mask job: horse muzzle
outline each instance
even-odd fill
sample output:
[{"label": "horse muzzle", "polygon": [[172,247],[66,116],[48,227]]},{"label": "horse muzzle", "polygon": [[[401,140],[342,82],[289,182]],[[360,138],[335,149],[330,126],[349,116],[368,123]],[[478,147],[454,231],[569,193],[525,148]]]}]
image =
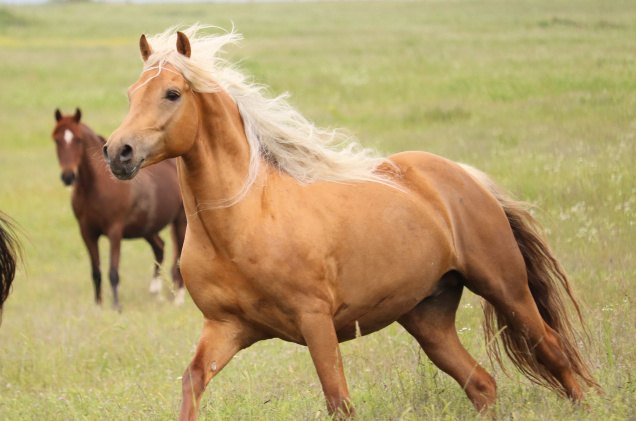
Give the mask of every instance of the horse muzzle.
[{"label": "horse muzzle", "polygon": [[61,179],[65,186],[69,186],[73,185],[76,179],[75,171],[71,171],[67,170],[68,171],[63,171],[61,175]]},{"label": "horse muzzle", "polygon": [[142,166],[144,159],[139,157],[135,152],[135,149],[130,145],[126,143],[118,145],[104,145],[103,150],[104,156],[114,176],[121,180],[128,180],[134,177]]}]

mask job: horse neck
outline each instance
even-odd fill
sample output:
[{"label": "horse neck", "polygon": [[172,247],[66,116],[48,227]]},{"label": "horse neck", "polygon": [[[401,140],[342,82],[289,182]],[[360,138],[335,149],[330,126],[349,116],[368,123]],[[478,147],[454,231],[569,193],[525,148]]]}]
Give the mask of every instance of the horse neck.
[{"label": "horse neck", "polygon": [[228,94],[224,92],[197,94],[197,100],[199,107],[199,125],[197,137],[191,150],[182,156],[184,164],[184,176],[189,180],[188,184],[200,206],[218,203],[235,195],[242,187],[248,174],[250,152],[243,125],[237,106]]},{"label": "horse neck", "polygon": [[101,142],[97,136],[88,126],[81,124],[83,147],[82,155],[78,169],[78,177],[76,187],[76,191],[83,194],[87,194],[94,191],[99,183],[96,182],[106,173],[105,168],[105,164],[101,157]]},{"label": "horse neck", "polygon": [[[242,188],[248,175],[250,151],[243,124],[237,105],[227,93],[221,92],[196,94],[199,108],[199,125],[197,137],[191,149],[180,158],[179,165],[180,182],[188,219],[199,218],[208,229],[214,230],[216,239],[231,231],[233,222],[239,222],[252,212],[251,205],[263,175],[258,175],[256,181],[246,197],[231,207],[220,206],[221,201],[235,196]],[[261,165],[261,174],[265,165]]]}]

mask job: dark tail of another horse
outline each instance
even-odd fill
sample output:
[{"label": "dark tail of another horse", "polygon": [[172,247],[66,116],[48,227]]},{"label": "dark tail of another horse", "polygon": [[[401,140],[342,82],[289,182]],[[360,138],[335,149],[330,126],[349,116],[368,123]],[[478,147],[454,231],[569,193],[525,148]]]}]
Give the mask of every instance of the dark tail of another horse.
[{"label": "dark tail of another horse", "polygon": [[[471,167],[463,166],[470,174],[488,188],[500,203],[506,215],[526,265],[529,288],[541,315],[544,320],[558,335],[566,357],[575,373],[587,385],[600,390],[599,386],[592,376],[589,363],[581,354],[577,345],[578,336],[568,312],[567,303],[571,302],[581,326],[585,327],[578,301],[575,297],[566,274],[543,237],[539,226],[529,211],[529,205],[510,198],[482,172]],[[485,301],[484,306],[485,319],[484,328],[491,357],[502,366],[500,351],[495,340],[499,336],[506,353],[521,372],[534,382],[563,393],[561,386],[558,382],[544,366],[537,363],[524,337],[507,328],[507,321],[503,314],[499,314],[493,306]]]},{"label": "dark tail of another horse", "polygon": [[15,234],[14,228],[9,219],[0,213],[0,324],[1,322],[1,313],[3,304],[6,300],[9,294],[16,270],[16,266],[20,253],[20,247]]}]

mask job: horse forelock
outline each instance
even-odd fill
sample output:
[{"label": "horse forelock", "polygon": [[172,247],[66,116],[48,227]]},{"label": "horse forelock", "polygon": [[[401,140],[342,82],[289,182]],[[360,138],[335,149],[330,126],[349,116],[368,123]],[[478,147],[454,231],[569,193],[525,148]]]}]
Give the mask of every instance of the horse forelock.
[{"label": "horse forelock", "polygon": [[373,149],[362,147],[354,137],[342,131],[317,127],[288,103],[286,94],[272,97],[265,86],[253,82],[232,64],[219,56],[226,45],[238,42],[243,37],[233,30],[220,35],[201,35],[202,30],[216,27],[195,25],[181,30],[189,38],[192,53],[189,59],[175,49],[178,28],[173,27],[162,33],[148,38],[153,51],[144,64],[144,72],[158,70],[158,74],[168,63],[189,82],[195,92],[209,93],[223,90],[229,94],[236,103],[244,124],[244,130],[249,145],[251,157],[245,184],[236,195],[218,203],[214,207],[225,207],[233,205],[243,198],[256,178],[262,161],[268,162],[279,170],[288,174],[301,183],[312,183],[318,181],[328,181],[344,183],[355,182],[375,182],[401,189],[390,171],[378,171],[381,164],[398,174],[399,170],[390,160],[380,157]]}]

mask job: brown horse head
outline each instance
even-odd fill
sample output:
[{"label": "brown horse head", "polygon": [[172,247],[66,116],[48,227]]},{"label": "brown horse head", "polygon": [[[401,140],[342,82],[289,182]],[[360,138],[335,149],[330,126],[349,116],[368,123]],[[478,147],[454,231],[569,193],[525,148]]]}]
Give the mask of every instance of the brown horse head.
[{"label": "brown horse head", "polygon": [[56,125],[53,131],[52,136],[55,142],[58,159],[62,171],[61,178],[65,185],[70,186],[75,182],[84,147],[82,139],[83,135],[80,125],[81,115],[81,110],[77,107],[74,115],[62,115],[59,109],[55,110]]},{"label": "brown horse head", "polygon": [[[113,174],[120,179],[132,179],[141,168],[163,160],[181,155],[190,149],[197,135],[198,115],[195,92],[185,78],[170,65],[163,65],[161,61],[156,65],[148,65],[153,52],[144,35],[140,39],[140,50],[146,65],[138,81],[129,88],[128,93],[130,105],[128,115],[118,129],[112,134],[104,148],[104,154],[110,165]],[[187,36],[178,31],[175,54],[179,60],[188,60],[190,56],[190,46]]]}]

